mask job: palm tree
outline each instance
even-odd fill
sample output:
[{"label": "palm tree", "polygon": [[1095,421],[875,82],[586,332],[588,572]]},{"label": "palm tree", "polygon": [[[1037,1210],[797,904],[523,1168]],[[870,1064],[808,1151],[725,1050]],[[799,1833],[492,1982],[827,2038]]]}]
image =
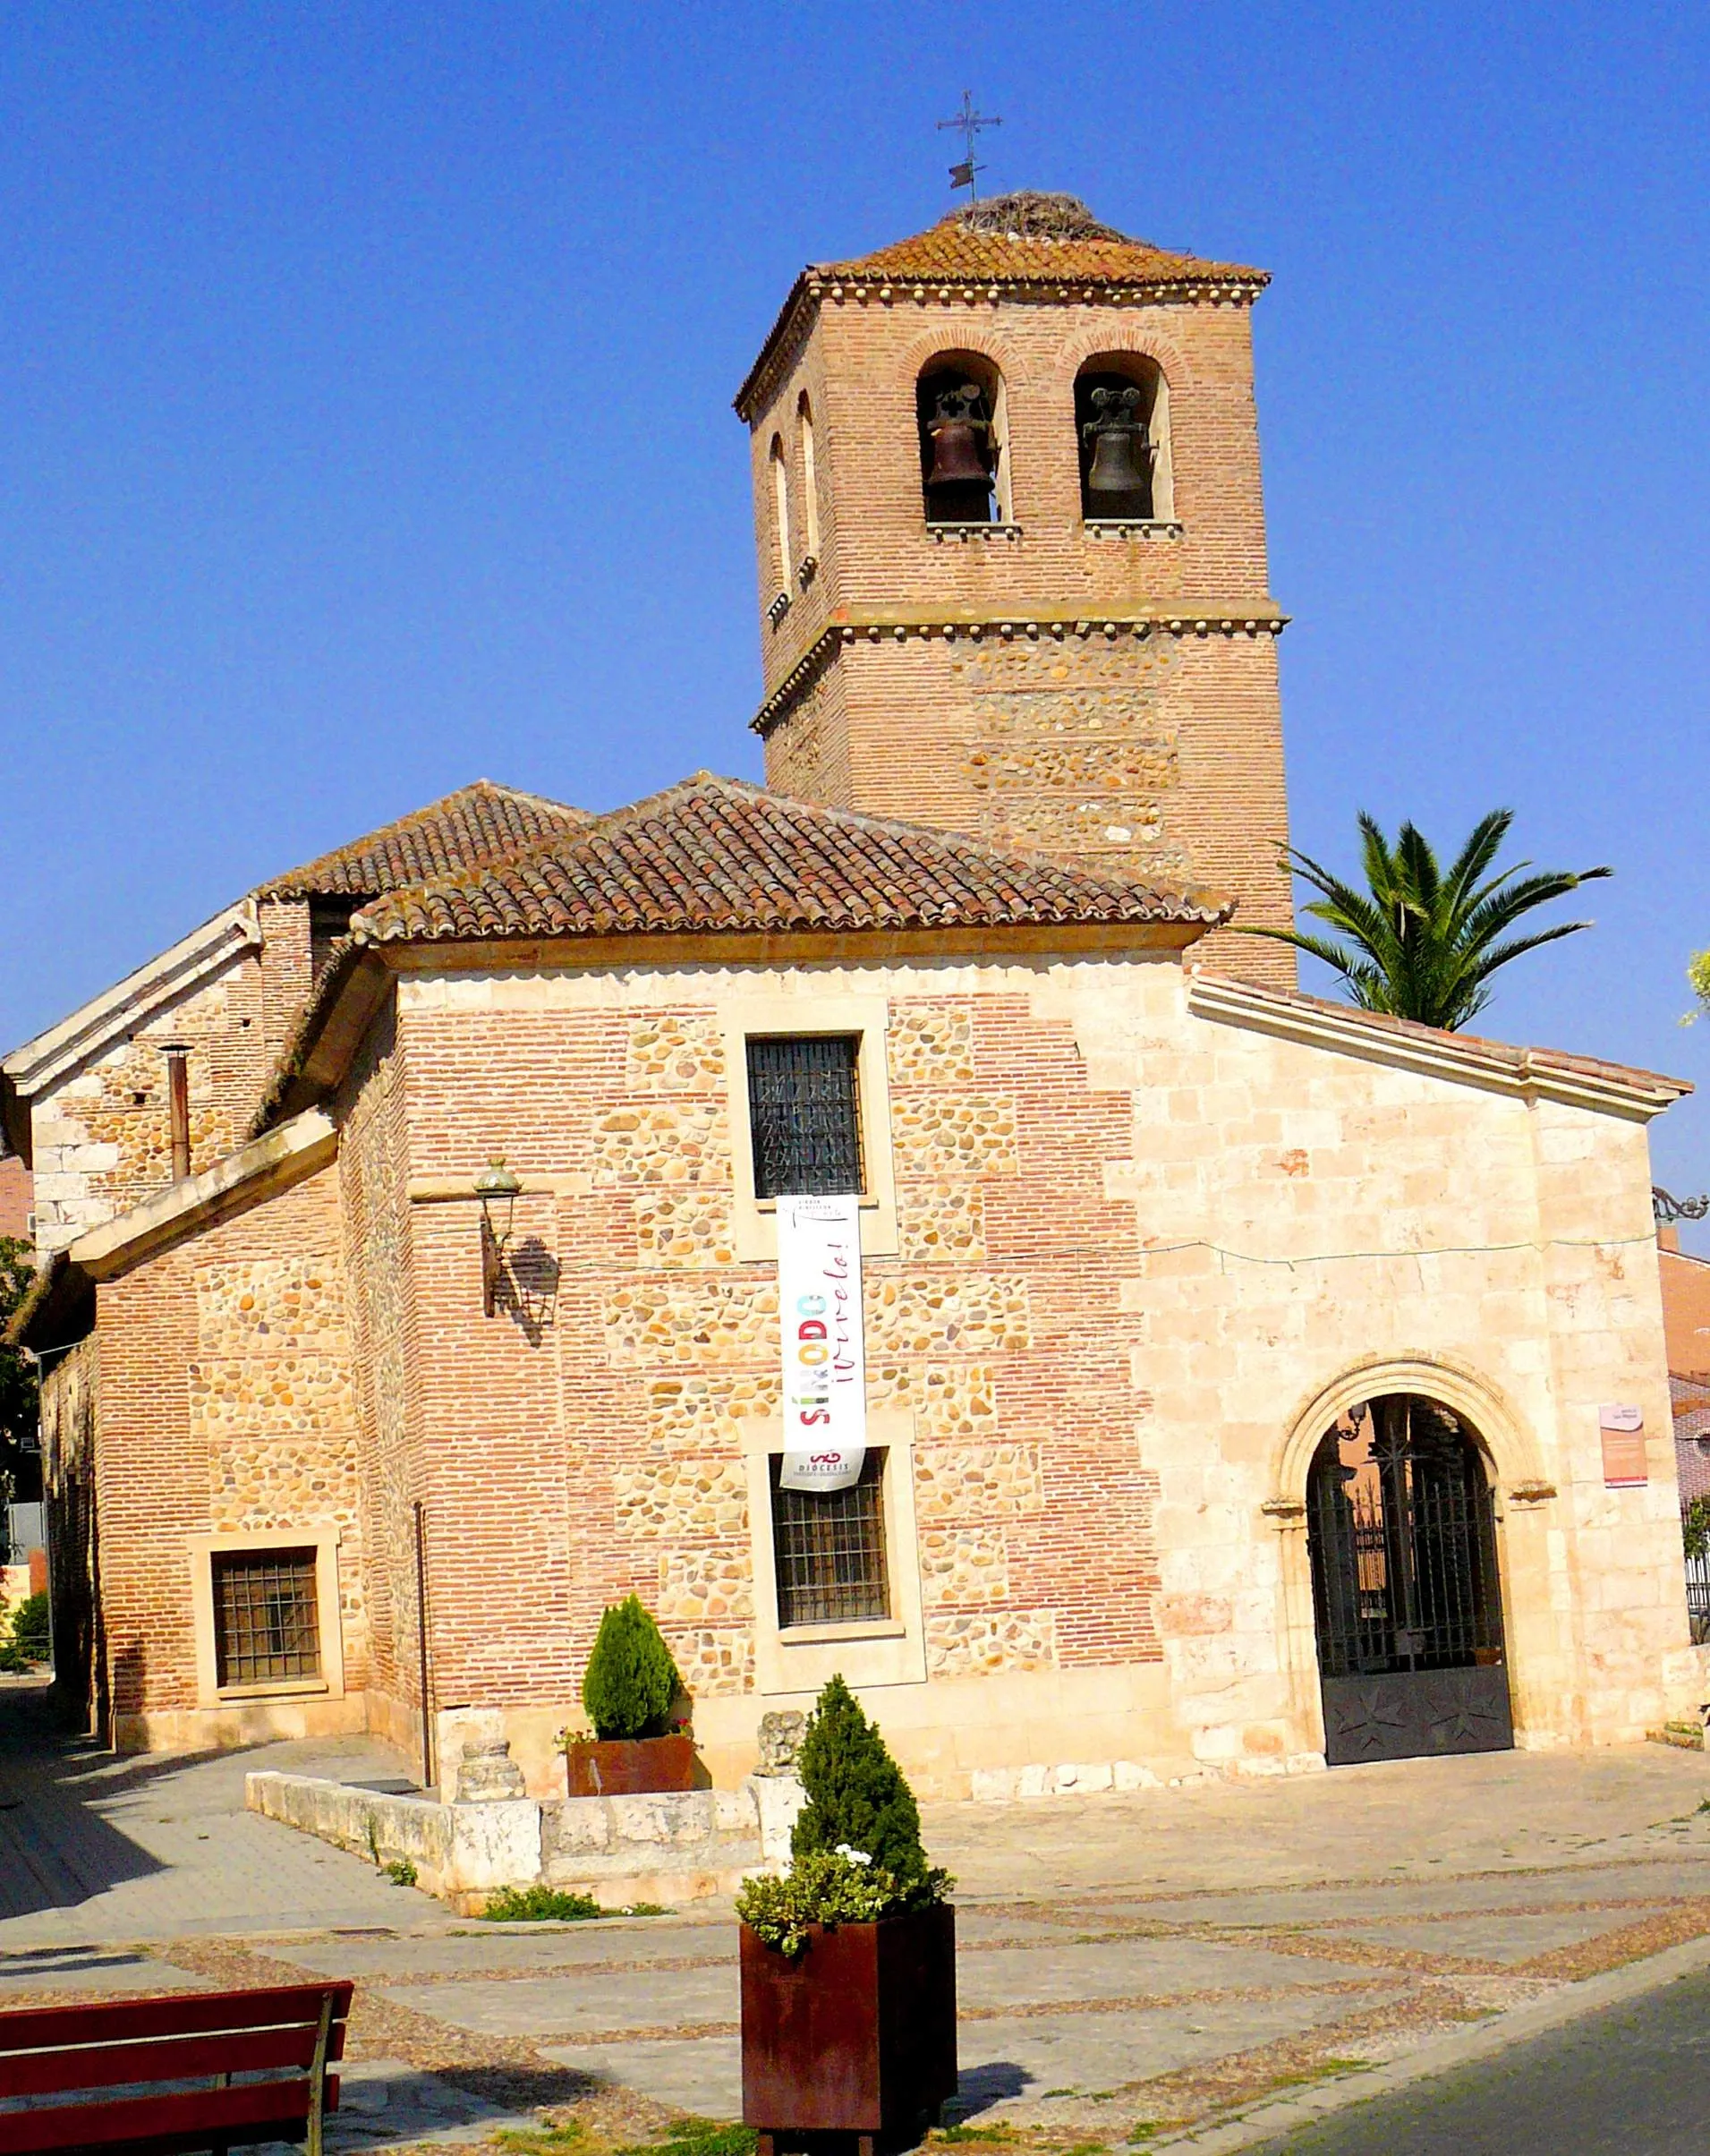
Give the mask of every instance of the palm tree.
[{"label": "palm tree", "polygon": [[1284,942],[1322,960],[1342,976],[1357,1005],[1448,1030],[1462,1027],[1489,1002],[1489,977],[1501,967],[1528,951],[1592,925],[1578,920],[1502,941],[1519,917],[1587,882],[1613,873],[1609,866],[1524,875],[1529,861],[1488,874],[1514,818],[1512,810],[1496,810],[1482,818],[1446,872],[1416,826],[1404,821],[1393,848],[1369,813],[1358,814],[1367,890],[1359,891],[1291,846],[1283,850],[1282,862],[1322,895],[1304,908],[1347,941],[1299,931],[1253,927],[1244,932]]}]

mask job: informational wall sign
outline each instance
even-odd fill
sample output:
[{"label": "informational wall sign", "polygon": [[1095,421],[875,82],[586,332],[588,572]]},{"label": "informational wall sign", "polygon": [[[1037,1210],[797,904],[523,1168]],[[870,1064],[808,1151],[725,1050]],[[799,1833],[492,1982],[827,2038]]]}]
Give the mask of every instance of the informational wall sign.
[{"label": "informational wall sign", "polygon": [[1605,1402],[1599,1409],[1604,1479],[1607,1487],[1640,1487],[1648,1481],[1642,1409],[1635,1405]]},{"label": "informational wall sign", "polygon": [[855,1195],[778,1197],[777,1214],[785,1445],[779,1482],[785,1489],[829,1492],[849,1487],[859,1479],[865,1457],[865,1396],[858,1201]]}]

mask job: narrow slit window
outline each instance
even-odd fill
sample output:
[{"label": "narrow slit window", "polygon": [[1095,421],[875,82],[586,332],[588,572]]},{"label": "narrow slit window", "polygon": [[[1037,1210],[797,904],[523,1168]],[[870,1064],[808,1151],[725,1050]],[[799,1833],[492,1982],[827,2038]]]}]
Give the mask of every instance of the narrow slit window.
[{"label": "narrow slit window", "polygon": [[774,436],[769,455],[774,491],[774,517],[776,547],[781,587],[787,591],[791,576],[791,543],[787,470],[781,437]]},{"label": "narrow slit window", "polygon": [[887,1620],[891,1615],[883,1519],[884,1450],[869,1451],[858,1483],[838,1492],[786,1490],[779,1487],[781,1455],[770,1459],[771,1506],[779,1629],[814,1624]]},{"label": "narrow slit window", "polygon": [[222,1688],[320,1677],[321,1671],[317,1603],[316,1552],[311,1548],[219,1553],[212,1558],[218,1685]]},{"label": "narrow slit window", "polygon": [[857,1035],[749,1038],[746,1047],[755,1197],[761,1201],[780,1197],[862,1193],[864,1189],[857,1066],[859,1044]]}]

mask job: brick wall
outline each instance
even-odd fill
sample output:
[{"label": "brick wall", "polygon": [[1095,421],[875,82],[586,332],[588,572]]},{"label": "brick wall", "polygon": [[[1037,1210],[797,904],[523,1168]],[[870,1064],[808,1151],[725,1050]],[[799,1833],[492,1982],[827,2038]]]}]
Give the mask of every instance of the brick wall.
[{"label": "brick wall", "polygon": [[[1145,881],[1205,883],[1237,897],[1246,923],[1286,925],[1290,898],[1276,856],[1288,834],[1280,723],[1259,472],[1247,308],[1231,303],[942,303],[903,294],[825,302],[804,344],[752,427],[761,609],[779,588],[770,443],[780,435],[788,451],[794,532],[804,529],[797,399],[812,400],[821,566],[779,621],[761,621],[766,690],[784,696],[767,735],[768,781],[783,790],[1085,858]],[[1144,354],[1166,375],[1176,529],[1121,539],[1090,534],[1082,522],[1073,385],[1079,366],[1101,353]],[[923,366],[943,353],[974,354],[1002,371],[1012,535],[934,536],[923,519],[914,386]],[[1217,962],[1255,978],[1292,981],[1293,956],[1279,945],[1221,937]],[[1103,622],[1142,613],[1167,618],[1144,634]],[[854,632],[824,652],[821,636],[853,620]],[[792,690],[791,672],[818,651],[813,671]]]},{"label": "brick wall", "polygon": [[[1548,1099],[1523,1100],[1194,1014],[1174,961],[932,964],[898,959],[857,967],[404,976],[340,1100],[341,1163],[102,1286],[99,1503],[110,1662],[121,1729],[156,1742],[197,1731],[184,1538],[221,1525],[338,1526],[346,1538],[346,1663],[375,1726],[413,1751],[420,1713],[412,1506],[426,1507],[430,1686],[442,1752],[471,1712],[506,1729],[536,1789],[553,1787],[552,1730],[579,1719],[579,1683],[601,1607],[633,1590],[657,1611],[695,1697],[696,1730],[721,1781],[748,1763],[761,1694],[750,1463],[776,1440],[776,1271],[736,1259],[744,1085],[725,1045],[742,1011],[794,996],[807,1023],[851,996],[885,1001],[897,1247],[864,1265],[870,1407],[911,1437],[917,1547],[892,1554],[919,1572],[919,1672],[874,1683],[868,1699],[923,1787],[966,1791],[973,1773],[1068,1760],[1273,1771],[1314,1753],[1318,1714],[1300,1493],[1333,1388],[1426,1390],[1480,1431],[1502,1500],[1503,1593],[1517,1720],[1527,1743],[1625,1739],[1663,1718],[1691,1682],[1643,1127]],[[502,1153],[523,1178],[496,1316],[482,1315],[478,1169]],[[1633,1399],[1658,1437],[1645,1489],[1604,1487],[1597,1405]]]},{"label": "brick wall", "polygon": [[30,1240],[33,1202],[30,1172],[15,1155],[0,1155],[0,1238]]},{"label": "brick wall", "polygon": [[336,1527],[344,1539],[341,1581],[346,1690],[366,1686],[366,1606],[357,1454],[336,1172],[327,1171],[152,1257],[98,1290],[102,1390],[96,1483],[106,1646],[115,1731],[127,1743],[154,1728],[170,1740],[193,1730],[198,1701],[188,1549],[191,1536],[274,1528]]},{"label": "brick wall", "polygon": [[263,947],[237,953],[207,979],[90,1056],[30,1104],[39,1248],[50,1255],[133,1206],[171,1181],[171,1144],[166,1047],[187,1046],[191,1172],[208,1168],[242,1143],[285,1037],[310,990],[308,907],[302,901],[262,906]]},{"label": "brick wall", "polygon": [[93,1334],[64,1353],[45,1359],[40,1397],[43,1495],[47,1508],[55,1692],[81,1731],[106,1734],[105,1661],[100,1651],[100,1614],[96,1589],[96,1454],[99,1341]]}]

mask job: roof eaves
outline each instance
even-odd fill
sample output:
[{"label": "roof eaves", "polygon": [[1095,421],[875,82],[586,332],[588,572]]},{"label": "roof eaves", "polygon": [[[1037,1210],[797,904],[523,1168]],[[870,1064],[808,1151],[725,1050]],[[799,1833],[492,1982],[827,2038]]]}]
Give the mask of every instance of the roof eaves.
[{"label": "roof eaves", "polygon": [[332,1119],[319,1109],[311,1109],[243,1145],[206,1170],[169,1185],[112,1221],[84,1233],[69,1248],[69,1260],[94,1280],[106,1279],[132,1267],[164,1244],[302,1180],[335,1157],[339,1136]]},{"label": "roof eaves", "polygon": [[1689,1082],[1642,1069],[1437,1028],[1288,990],[1259,986],[1190,967],[1188,1008],[1193,1015],[1263,1031],[1513,1095],[1550,1098],[1570,1104],[1647,1121],[1694,1089]]},{"label": "roof eaves", "polygon": [[252,902],[247,898],[233,905],[0,1061],[0,1071],[21,1095],[38,1095],[119,1034],[130,1029],[245,951],[259,947],[262,939]]}]

